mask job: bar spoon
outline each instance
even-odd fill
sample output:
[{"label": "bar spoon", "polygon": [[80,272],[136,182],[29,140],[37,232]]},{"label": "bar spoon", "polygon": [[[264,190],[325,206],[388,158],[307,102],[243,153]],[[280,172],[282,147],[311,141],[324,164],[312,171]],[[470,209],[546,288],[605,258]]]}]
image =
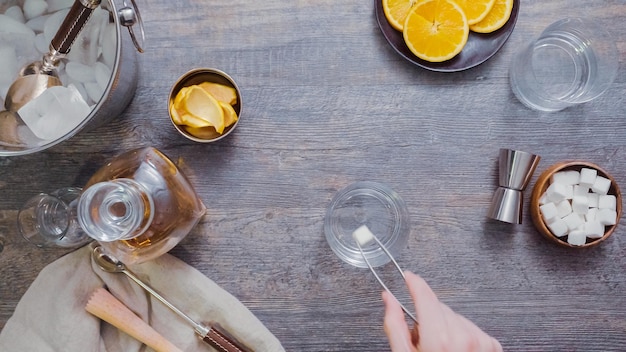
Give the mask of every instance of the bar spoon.
[{"label": "bar spoon", "polygon": [[194,331],[204,341],[219,351],[228,352],[245,352],[250,350],[242,346],[235,339],[219,329],[215,326],[206,326],[195,321],[164,298],[147,284],[142,281],[120,261],[105,252],[101,245],[96,245],[93,247],[92,258],[103,271],[111,273],[123,273],[182,318],[187,322],[194,327]]}]

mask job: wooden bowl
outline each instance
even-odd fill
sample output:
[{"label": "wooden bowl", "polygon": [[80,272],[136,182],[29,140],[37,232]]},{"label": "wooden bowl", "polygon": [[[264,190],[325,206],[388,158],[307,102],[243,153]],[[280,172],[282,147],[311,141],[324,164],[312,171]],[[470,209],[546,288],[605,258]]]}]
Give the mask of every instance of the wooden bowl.
[{"label": "wooden bowl", "polygon": [[[596,246],[611,236],[620,220],[622,211],[622,199],[621,192],[614,178],[599,166],[589,162],[579,161],[572,161],[568,162],[562,162],[552,165],[541,174],[536,182],[531,196],[530,205],[530,211],[533,224],[542,235],[551,241],[559,245],[571,248],[586,248]],[[599,176],[603,176],[611,181],[611,185],[608,194],[615,195],[617,200],[616,210],[617,212],[617,220],[615,225],[605,227],[605,233],[601,238],[595,239],[587,238],[586,243],[580,246],[569,244],[566,235],[560,238],[556,236],[550,231],[545,222],[541,213],[540,208],[539,200],[550,184],[552,175],[560,171],[568,171],[572,170],[579,171],[583,168],[591,168],[597,170]]]}]

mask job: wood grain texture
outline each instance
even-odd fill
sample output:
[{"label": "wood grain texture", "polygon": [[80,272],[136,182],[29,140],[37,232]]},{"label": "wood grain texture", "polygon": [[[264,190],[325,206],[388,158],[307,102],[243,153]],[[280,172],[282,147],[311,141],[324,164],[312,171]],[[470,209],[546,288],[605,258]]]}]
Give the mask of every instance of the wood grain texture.
[{"label": "wood grain texture", "polygon": [[[191,179],[209,211],[192,233],[171,252],[208,276],[246,304],[290,351],[383,351],[389,349],[382,327],[383,309],[378,285],[369,271],[344,264],[329,250],[322,229],[327,204],[336,192],[354,181],[369,180],[387,183],[405,199],[412,220],[408,246],[397,259],[402,266],[423,276],[443,301],[500,340],[506,351],[623,351],[626,345],[626,225],[622,221],[611,238],[596,248],[580,251],[557,247],[535,232],[527,209],[521,226],[490,221],[485,217],[497,180],[498,148],[521,149],[543,157],[525,194],[528,200],[538,173],[557,161],[576,159],[596,163],[612,174],[623,188],[626,183],[626,125],[624,96],[626,92],[626,28],[622,24],[626,8],[621,0],[590,1],[576,0],[521,0],[517,27],[500,52],[481,66],[463,72],[442,74],[423,70],[403,60],[386,42],[377,25],[371,0],[328,1],[154,0],[139,2],[147,34],[146,53],[140,55],[139,87],[131,104],[119,118],[97,130],[83,133],[42,153],[0,160],[0,240],[5,244],[0,256],[0,329],[6,323],[24,292],[43,267],[65,253],[58,249],[36,249],[18,236],[15,223],[18,208],[31,195],[65,186],[80,186],[108,159],[131,148],[152,145],[169,155]],[[549,115],[526,109],[510,92],[507,72],[513,53],[549,24],[565,16],[593,17],[608,26],[617,42],[622,67],[611,90],[593,102]],[[226,139],[210,145],[195,144],[178,135],[167,118],[167,95],[179,75],[195,67],[214,67],[231,74],[243,91],[243,112],[237,129]],[[383,267],[388,276],[396,269]]]}]

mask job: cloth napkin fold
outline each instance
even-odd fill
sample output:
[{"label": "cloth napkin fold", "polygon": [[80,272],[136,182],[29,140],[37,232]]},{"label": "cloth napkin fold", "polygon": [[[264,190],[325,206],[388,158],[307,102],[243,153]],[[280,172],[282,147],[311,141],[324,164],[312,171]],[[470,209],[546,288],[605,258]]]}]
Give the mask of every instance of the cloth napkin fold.
[{"label": "cloth napkin fold", "polygon": [[[195,333],[193,327],[146,292],[122,273],[105,273],[91,259],[91,246],[86,246],[60,258],[43,269],[19,302],[14,313],[0,333],[0,351],[7,352],[35,351],[40,352],[56,351],[77,352],[95,351],[102,352],[116,352],[153,351],[131,337],[88,313],[85,306],[92,292],[100,287],[105,287],[116,297],[156,330],[183,351],[215,351],[212,347],[201,341]],[[171,255],[166,254],[156,259],[130,268],[136,275],[197,322],[215,322],[235,338],[256,351],[285,351],[279,341],[240,301],[197,270]]]}]

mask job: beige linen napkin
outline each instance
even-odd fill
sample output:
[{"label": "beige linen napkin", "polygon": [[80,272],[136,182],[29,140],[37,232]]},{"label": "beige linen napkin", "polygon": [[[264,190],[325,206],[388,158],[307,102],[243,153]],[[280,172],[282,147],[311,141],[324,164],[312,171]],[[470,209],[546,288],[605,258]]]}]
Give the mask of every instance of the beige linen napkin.
[{"label": "beige linen napkin", "polygon": [[[214,349],[199,339],[191,326],[146,292],[122,273],[108,273],[101,271],[91,259],[91,248],[86,246],[55,261],[44,268],[19,302],[13,315],[0,333],[0,352],[23,352],[27,351],[46,352],[50,351],[79,352],[97,351],[102,352],[116,352],[153,351],[124,333],[86,312],[85,306],[91,293],[99,287],[107,287],[109,291],[155,329],[183,351],[214,351]],[[257,351],[285,351],[280,343],[266,327],[238,300],[194,268],[169,254],[166,254],[152,261],[134,266],[130,270],[197,322],[215,322],[244,344]]]}]

